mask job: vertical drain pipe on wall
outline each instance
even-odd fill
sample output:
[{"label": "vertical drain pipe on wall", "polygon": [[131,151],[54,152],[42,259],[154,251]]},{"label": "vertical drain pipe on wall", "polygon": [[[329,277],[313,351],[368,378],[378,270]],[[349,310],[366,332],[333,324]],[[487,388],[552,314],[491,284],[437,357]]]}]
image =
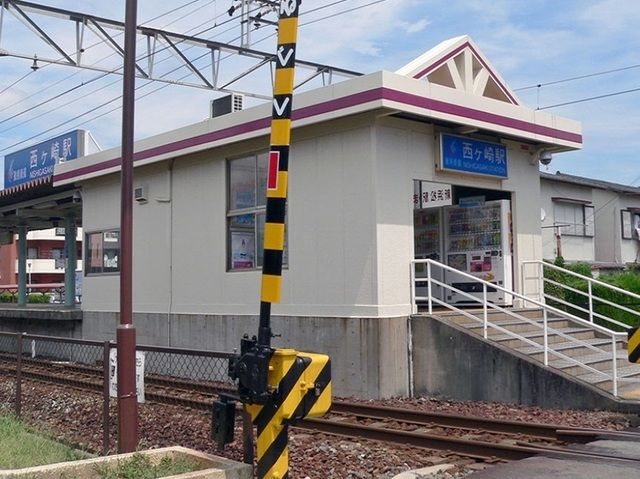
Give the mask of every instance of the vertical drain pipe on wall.
[{"label": "vertical drain pipe on wall", "polygon": [[173,193],[173,171],[175,159],[171,159],[169,163],[169,240],[169,300],[167,318],[167,329],[168,347],[172,347],[171,334],[171,319],[173,303],[173,222],[174,218]]},{"label": "vertical drain pipe on wall", "polygon": [[169,177],[168,182],[168,198],[156,198],[156,201],[160,203],[169,203],[168,249],[168,274],[169,298],[167,314],[167,347],[172,347],[171,334],[171,320],[173,301],[173,170],[175,159],[169,159],[168,168],[168,173]]}]

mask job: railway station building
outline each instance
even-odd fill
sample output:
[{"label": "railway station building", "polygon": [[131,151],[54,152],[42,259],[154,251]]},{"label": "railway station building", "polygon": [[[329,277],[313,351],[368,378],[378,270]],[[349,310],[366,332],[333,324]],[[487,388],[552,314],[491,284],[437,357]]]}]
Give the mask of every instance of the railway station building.
[{"label": "railway station building", "polygon": [[[410,393],[410,350],[425,346],[420,337],[412,337],[409,319],[412,313],[411,262],[415,257],[432,258],[475,271],[519,290],[518,265],[523,260],[543,258],[539,163],[540,156],[581,148],[581,124],[524,106],[469,36],[445,41],[396,72],[381,71],[296,95],[294,102],[286,244],[282,302],[273,306],[274,346],[329,353],[332,359],[334,391],[339,396],[388,397]],[[265,190],[271,107],[270,103],[221,116],[136,142],[134,185],[134,322],[140,343],[230,351],[238,347],[241,336],[257,332],[265,208]],[[84,269],[82,300],[82,337],[89,339],[114,339],[119,307],[119,147],[55,166],[53,186],[78,189],[82,198]],[[485,216],[494,210],[479,208],[496,204],[497,217]],[[498,278],[490,271],[499,262],[502,273]],[[476,206],[460,213],[458,206]]]}]

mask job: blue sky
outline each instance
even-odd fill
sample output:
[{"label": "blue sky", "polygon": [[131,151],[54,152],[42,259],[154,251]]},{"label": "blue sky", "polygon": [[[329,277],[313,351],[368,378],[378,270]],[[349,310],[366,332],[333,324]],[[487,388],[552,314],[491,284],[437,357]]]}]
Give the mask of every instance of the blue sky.
[{"label": "blue sky", "polygon": [[[606,0],[521,1],[517,0],[387,0],[343,14],[338,13],[369,4],[376,0],[306,0],[302,7],[298,57],[368,73],[379,70],[394,71],[445,39],[468,33],[526,105],[583,122],[584,148],[580,151],[556,155],[548,170],[562,172],[640,186],[640,171],[637,153],[640,149],[640,91],[548,109],[550,105],[640,88],[640,7],[636,1]],[[30,71],[31,61],[0,56],[0,156],[79,127],[89,129],[102,148],[120,145],[120,113],[119,109],[94,121],[87,121],[118,106],[119,100],[103,107],[98,106],[121,94],[120,76],[111,75],[95,80],[99,73],[60,66],[42,67],[10,88],[6,88]],[[222,23],[205,34],[219,41],[233,41],[239,34],[239,23],[226,15],[231,0],[181,0],[174,2],[139,0],[139,22],[177,32],[198,31]],[[136,124],[137,139],[203,120],[207,116],[209,100],[216,96],[213,92],[171,85],[137,101]],[[56,57],[12,17],[5,15],[0,48]],[[42,0],[45,5],[78,10],[113,19],[124,19],[124,1],[96,1]],[[268,92],[270,87],[269,70],[261,70],[238,85],[244,89]],[[272,27],[265,26],[253,34],[255,48],[273,52],[275,45]],[[42,23],[69,42],[74,38],[73,25],[46,19]],[[116,68],[116,58],[101,59],[111,52],[93,46],[85,54],[107,68]],[[246,68],[246,62],[230,58],[224,62],[224,73],[230,77]],[[625,70],[551,85],[545,83],[617,69]],[[138,81],[140,96],[162,86]],[[182,5],[186,7],[148,23],[150,19]],[[538,83],[545,86],[519,90]],[[32,136],[36,138],[14,147]]]}]

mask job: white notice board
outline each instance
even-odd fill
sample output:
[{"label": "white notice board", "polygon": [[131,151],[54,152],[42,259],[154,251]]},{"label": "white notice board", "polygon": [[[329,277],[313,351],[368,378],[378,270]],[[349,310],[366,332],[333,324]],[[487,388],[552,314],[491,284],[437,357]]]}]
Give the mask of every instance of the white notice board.
[{"label": "white notice board", "polygon": [[[136,351],[136,379],[137,399],[138,403],[145,403],[144,388],[144,377],[145,355],[147,353],[140,351]],[[110,351],[109,371],[110,387],[110,397],[117,398],[117,349],[113,347]]]}]

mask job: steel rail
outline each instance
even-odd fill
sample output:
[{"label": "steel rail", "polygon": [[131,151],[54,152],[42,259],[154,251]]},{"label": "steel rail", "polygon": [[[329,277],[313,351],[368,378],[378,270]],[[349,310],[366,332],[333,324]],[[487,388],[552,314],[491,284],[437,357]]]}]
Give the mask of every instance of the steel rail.
[{"label": "steel rail", "polygon": [[[560,458],[583,459],[587,457],[628,462],[639,460],[632,458],[623,458],[586,451],[569,450],[546,445],[534,445],[526,443],[507,444],[491,443],[424,433],[346,423],[334,420],[309,419],[295,423],[294,428],[358,438],[362,438],[431,449],[448,450],[453,453],[481,459],[517,460],[539,454],[553,455]],[[540,438],[572,442],[587,442],[600,438],[640,441],[640,434],[633,432],[578,428],[573,429],[551,424],[531,424],[515,421],[489,419],[469,416],[457,416],[453,414],[411,410],[382,406],[363,405],[346,401],[335,401],[331,412],[338,414],[348,414],[359,417],[402,422],[421,425],[435,424],[439,426],[481,430],[489,433],[520,434]],[[144,394],[147,400],[169,405],[189,407],[201,411],[211,411],[210,397],[221,392],[229,392],[231,388],[202,384],[186,380],[176,380],[159,377],[145,377],[148,387]],[[93,376],[96,370],[73,371],[71,375],[60,376],[42,370],[53,367],[60,370],[68,365],[46,363],[41,365],[32,364],[37,361],[26,359],[22,374],[24,378],[42,382],[59,384],[97,392],[102,388],[102,382],[78,378],[83,375]],[[11,374],[14,370],[0,366],[0,372]],[[42,366],[39,371],[33,371],[34,367]],[[167,393],[170,388],[177,394]],[[199,399],[193,395],[204,396]],[[196,392],[192,386],[198,386]]]},{"label": "steel rail", "polygon": [[571,431],[570,429],[560,425],[535,423],[526,423],[519,421],[492,419],[470,416],[463,416],[447,413],[411,410],[384,406],[376,406],[340,401],[335,401],[331,411],[335,413],[349,414],[357,416],[378,419],[391,419],[403,422],[424,425],[433,425],[469,429],[481,429],[485,431],[510,434],[520,434],[542,438],[558,440],[557,430]]},{"label": "steel rail", "polygon": [[[580,442],[604,435],[640,439],[640,433],[565,426],[560,424],[538,423],[529,423],[518,421],[486,418],[475,416],[464,416],[441,412],[413,410],[402,408],[357,403],[335,399],[330,412],[343,415],[348,414],[362,418],[368,418],[382,420],[392,420],[420,425],[435,425],[445,427],[468,429],[480,429],[487,432],[533,436],[540,438],[570,442]],[[148,385],[178,389],[184,392],[193,392],[213,396],[223,393],[232,393],[236,390],[232,385],[216,384],[208,384],[204,381],[192,380],[156,374],[146,374],[144,382]],[[25,357],[22,364],[38,367],[83,374],[90,376],[101,377],[103,368],[86,365],[58,363]],[[0,360],[15,363],[15,356],[5,353],[0,353]],[[58,381],[54,376],[48,375],[53,382],[63,382],[64,379]],[[0,368],[9,372],[8,368]]]},{"label": "steel rail", "polygon": [[571,450],[550,446],[516,445],[486,442],[399,430],[360,425],[322,419],[306,419],[297,423],[295,427],[336,435],[366,439],[430,449],[447,450],[453,453],[484,460],[489,459],[497,459],[509,461],[523,459],[541,454],[563,459],[580,460],[591,458],[600,460],[605,459],[626,464],[632,463],[639,464],[639,458],[620,457],[589,451]]}]

